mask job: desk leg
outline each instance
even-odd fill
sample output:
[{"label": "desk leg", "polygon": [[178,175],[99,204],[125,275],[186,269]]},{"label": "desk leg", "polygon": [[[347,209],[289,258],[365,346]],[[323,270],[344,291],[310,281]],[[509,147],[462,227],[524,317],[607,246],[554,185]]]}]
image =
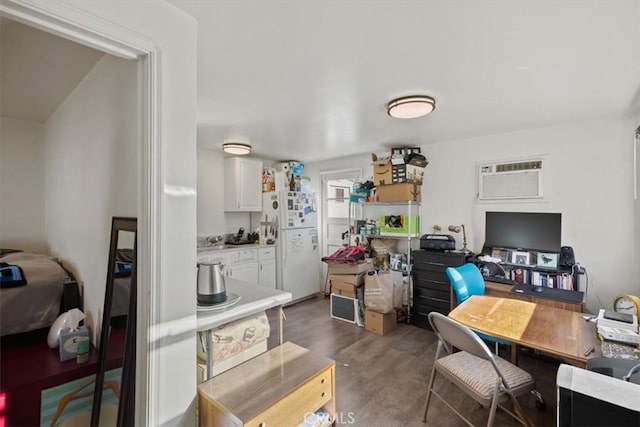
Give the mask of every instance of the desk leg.
[{"label": "desk leg", "polygon": [[283,307],[284,306],[280,305],[278,314],[279,320],[279,344],[282,345],[283,343],[283,326],[284,312]]},{"label": "desk leg", "polygon": [[212,331],[213,330],[209,329],[205,332],[206,336],[206,360],[207,364],[206,375],[206,380],[212,378],[213,366],[213,354]]},{"label": "desk leg", "polygon": [[514,343],[511,343],[511,363],[516,366],[517,366],[518,362],[518,345]]}]

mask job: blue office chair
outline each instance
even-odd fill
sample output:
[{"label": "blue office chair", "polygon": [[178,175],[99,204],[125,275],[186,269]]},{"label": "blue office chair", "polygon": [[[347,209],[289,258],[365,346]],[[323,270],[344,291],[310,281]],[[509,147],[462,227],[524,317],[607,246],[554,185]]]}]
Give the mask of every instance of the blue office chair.
[{"label": "blue office chair", "polygon": [[[473,263],[468,263],[458,267],[449,267],[445,270],[456,295],[457,303],[460,304],[468,299],[472,295],[485,295],[485,286],[484,279],[479,269]],[[474,331],[481,339],[495,343],[495,354],[498,355],[498,344],[502,344],[511,346],[510,342],[475,331]]]}]

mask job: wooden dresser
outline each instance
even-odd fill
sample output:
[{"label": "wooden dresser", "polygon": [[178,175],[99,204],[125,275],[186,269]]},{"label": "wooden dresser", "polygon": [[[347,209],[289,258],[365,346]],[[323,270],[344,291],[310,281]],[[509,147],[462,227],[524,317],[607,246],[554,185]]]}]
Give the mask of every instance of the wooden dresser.
[{"label": "wooden dresser", "polygon": [[199,426],[258,426],[263,427],[297,425],[303,422],[306,416],[321,408],[330,413],[331,420],[335,420],[335,361],[292,343],[286,343],[231,369],[198,386]]}]

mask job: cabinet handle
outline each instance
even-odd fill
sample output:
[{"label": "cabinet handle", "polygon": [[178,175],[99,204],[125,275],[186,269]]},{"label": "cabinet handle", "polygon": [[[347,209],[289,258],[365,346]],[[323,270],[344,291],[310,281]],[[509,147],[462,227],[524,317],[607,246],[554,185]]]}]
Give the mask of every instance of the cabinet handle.
[{"label": "cabinet handle", "polygon": [[321,380],[321,384],[324,384],[326,380],[324,379],[326,378],[322,378]]},{"label": "cabinet handle", "polygon": [[261,422],[259,425],[259,427],[266,427],[266,422]]},{"label": "cabinet handle", "polygon": [[321,397],[325,397],[326,393],[327,392],[322,392],[321,395]]}]

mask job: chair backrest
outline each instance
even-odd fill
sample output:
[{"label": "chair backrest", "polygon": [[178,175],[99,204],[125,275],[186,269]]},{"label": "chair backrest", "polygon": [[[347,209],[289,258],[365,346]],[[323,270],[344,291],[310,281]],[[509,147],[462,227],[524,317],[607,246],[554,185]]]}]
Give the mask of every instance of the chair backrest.
[{"label": "chair backrest", "polygon": [[449,267],[445,270],[448,277],[454,290],[458,304],[462,303],[472,295],[485,295],[485,286],[484,279],[479,269],[472,263],[468,263],[458,267]]},{"label": "chair backrest", "polygon": [[438,312],[429,312],[428,318],[431,325],[438,338],[448,349],[452,347],[468,352],[484,359],[492,359],[492,354],[484,342],[472,330],[456,321]]}]

